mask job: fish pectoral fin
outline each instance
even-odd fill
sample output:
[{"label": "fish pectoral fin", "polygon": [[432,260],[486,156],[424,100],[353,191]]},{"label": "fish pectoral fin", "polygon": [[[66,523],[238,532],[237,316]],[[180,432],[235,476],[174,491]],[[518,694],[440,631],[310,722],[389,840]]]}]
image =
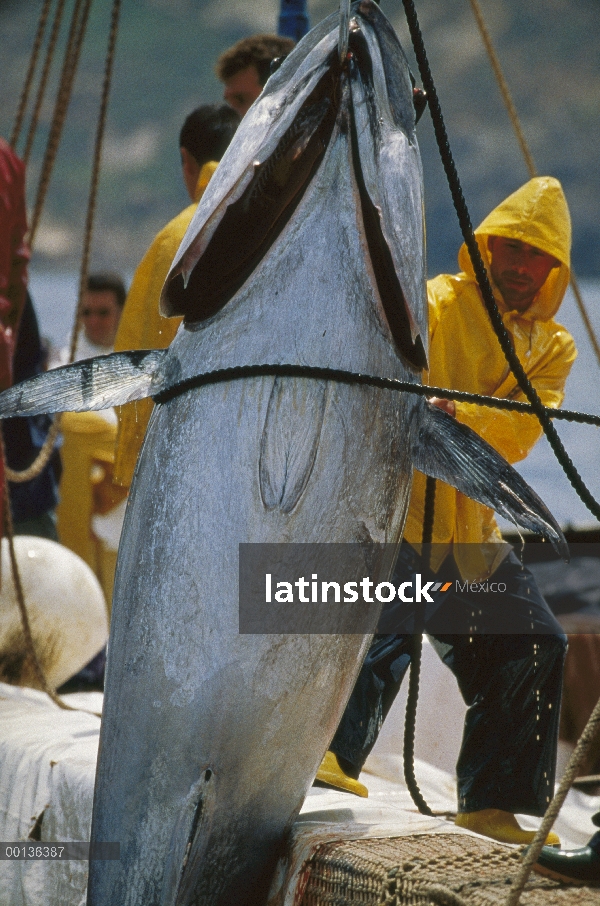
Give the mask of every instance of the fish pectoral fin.
[{"label": "fish pectoral fin", "polygon": [[302,379],[276,378],[273,385],[261,441],[259,468],[260,490],[264,506],[269,510],[277,507],[285,513],[291,512],[298,502],[309,481],[318,449],[326,401],[327,381],[307,381]]},{"label": "fish pectoral fin", "polygon": [[467,496],[493,509],[520,527],[541,535],[551,542],[555,550],[565,559],[569,559],[568,545],[560,528],[543,502],[519,474],[501,455],[471,429],[457,421],[439,408],[424,402],[416,408],[415,416],[418,426],[414,434],[411,451],[413,466],[425,474],[451,485]]},{"label": "fish pectoral fin", "polygon": [[114,353],[81,361],[52,370],[20,383],[0,394],[0,418],[28,415],[48,414],[57,412],[99,410],[141,399],[157,393],[162,387],[161,368],[168,350],[140,350]]}]

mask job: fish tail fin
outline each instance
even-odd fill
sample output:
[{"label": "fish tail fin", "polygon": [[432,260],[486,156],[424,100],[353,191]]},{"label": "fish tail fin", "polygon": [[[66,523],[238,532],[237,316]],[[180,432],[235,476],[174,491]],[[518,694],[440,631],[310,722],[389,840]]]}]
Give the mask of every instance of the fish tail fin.
[{"label": "fish tail fin", "polygon": [[114,353],[81,361],[52,370],[20,383],[0,394],[0,418],[28,415],[47,414],[66,411],[84,411],[99,410],[141,399],[157,393],[162,385],[161,368],[168,350],[141,350]]},{"label": "fish tail fin", "polygon": [[561,529],[543,502],[516,470],[512,468],[500,454],[468,427],[460,423],[439,408],[424,402],[418,409],[418,426],[411,452],[414,467],[425,474],[450,484],[467,496],[491,508],[522,528],[541,535],[552,543],[554,548],[565,560],[569,560],[569,549]]}]

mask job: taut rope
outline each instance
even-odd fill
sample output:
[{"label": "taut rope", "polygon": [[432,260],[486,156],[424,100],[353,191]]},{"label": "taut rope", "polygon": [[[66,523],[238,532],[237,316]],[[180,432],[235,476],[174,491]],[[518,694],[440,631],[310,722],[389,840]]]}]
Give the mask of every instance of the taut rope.
[{"label": "taut rope", "polygon": [[95,212],[103,142],[113,66],[120,11],[121,0],[113,0],[111,19],[99,115],[95,143],[91,180],[86,219],[80,276],[78,303],[75,316],[70,349],[69,362],[73,362],[81,323],[81,312],[85,292],[87,288],[87,282],[89,259]]},{"label": "taut rope", "polygon": [[53,23],[48,44],[44,63],[32,114],[30,125],[27,136],[23,158],[24,162],[27,166],[39,121],[39,117],[46,89],[50,71],[64,10],[65,0],[58,0]]},{"label": "taut rope", "polygon": [[29,63],[20,98],[12,133],[10,139],[10,144],[14,149],[18,141],[28,101],[30,91],[45,30],[46,24],[48,18],[52,0],[44,0],[35,36]]},{"label": "taut rope", "polygon": [[75,0],[60,79],[51,126],[41,171],[31,224],[29,238],[29,244],[33,245],[46,196],[68,108],[92,0]]},{"label": "taut rope", "polygon": [[[419,680],[422,654],[423,636],[425,620],[425,602],[415,605],[415,610],[407,702],[404,729],[403,764],[405,781],[413,801],[421,814],[433,816],[433,813],[422,795],[416,779],[414,767],[414,750],[416,727],[416,717],[419,689]],[[424,558],[427,568],[430,564],[435,511],[436,480],[428,476],[426,480],[426,486],[422,538]]]}]

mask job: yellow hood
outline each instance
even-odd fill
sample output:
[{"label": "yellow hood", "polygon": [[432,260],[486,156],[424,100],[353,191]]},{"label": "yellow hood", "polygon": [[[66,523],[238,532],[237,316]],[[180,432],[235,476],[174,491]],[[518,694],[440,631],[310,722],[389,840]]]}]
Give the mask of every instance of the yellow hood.
[{"label": "yellow hood", "polygon": [[[526,320],[550,320],[559,308],[570,279],[571,222],[567,203],[560,182],[553,177],[543,176],[532,179],[512,194],[490,213],[474,232],[486,267],[490,272],[490,257],[487,244],[488,236],[495,235],[520,240],[556,257],[561,263],[559,267],[552,270],[540,292],[530,307],[520,317]],[[463,243],[459,251],[458,260],[460,268],[474,281],[475,277],[467,249]],[[502,308],[506,310],[498,289],[494,285],[494,292]]]}]

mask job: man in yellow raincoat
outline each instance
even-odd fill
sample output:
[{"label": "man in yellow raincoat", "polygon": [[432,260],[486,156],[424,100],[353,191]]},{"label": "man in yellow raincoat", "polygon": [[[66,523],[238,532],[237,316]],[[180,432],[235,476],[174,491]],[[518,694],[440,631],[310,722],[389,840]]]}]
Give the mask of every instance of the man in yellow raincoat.
[{"label": "man in yellow raincoat", "polygon": [[[196,207],[233,136],[240,121],[239,115],[229,106],[206,105],[196,109],[186,119],[180,133],[180,148],[183,178],[192,203],[164,227],[154,239],[136,271],[126,301],[115,343],[115,351],[168,347],[174,338],[180,323],[180,318],[164,318],[159,314],[158,301],[162,287],[172,262],[195,211]],[[114,483],[129,488],[137,459],[153,407],[153,400],[145,399],[122,406],[118,413],[119,422],[114,473]]]},{"label": "man in yellow raincoat", "polygon": [[[426,478],[416,471],[401,550],[392,582],[396,585],[411,575],[453,582],[442,604],[426,618],[425,628],[439,655],[455,675],[468,708],[458,764],[458,825],[505,842],[528,843],[534,835],[520,829],[514,813],[542,816],[553,794],[562,670],[567,641],[535,584],[532,574],[522,566],[509,545],[503,542],[491,510],[437,481],[430,569],[421,556]],[[569,283],[571,234],[569,211],[560,183],[549,176],[531,180],[492,211],[475,232],[507,330],[526,373],[546,406],[557,407],[563,402],[565,382],[577,353],[570,334],[553,320]],[[430,334],[430,369],[424,381],[435,386],[524,401],[494,333],[464,244],[458,255],[460,274],[439,276],[428,283]],[[317,781],[365,796],[368,790],[357,779],[410,663],[412,622],[394,629],[399,634],[375,637],[331,747],[317,775]],[[473,429],[512,463],[523,460],[543,432],[535,417],[471,404],[430,400]],[[461,594],[467,583],[477,582],[478,594]],[[504,592],[490,595],[491,586]]]}]

